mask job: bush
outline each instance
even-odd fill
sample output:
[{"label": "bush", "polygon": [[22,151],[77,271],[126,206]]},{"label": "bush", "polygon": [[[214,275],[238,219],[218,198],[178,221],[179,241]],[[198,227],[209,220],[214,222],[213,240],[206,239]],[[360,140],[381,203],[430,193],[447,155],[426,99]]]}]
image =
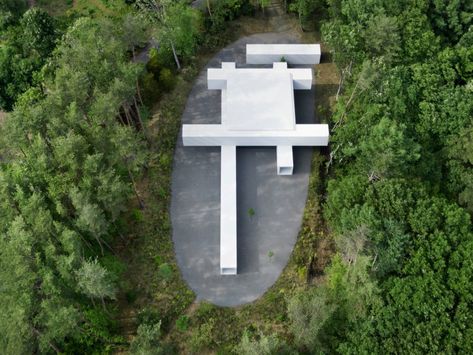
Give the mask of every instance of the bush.
[{"label": "bush", "polygon": [[159,97],[161,92],[158,82],[154,77],[153,73],[145,73],[141,80],[142,95],[144,103],[148,106],[152,106]]},{"label": "bush", "polygon": [[204,301],[200,302],[199,306],[195,312],[195,317],[200,321],[204,321],[211,318],[210,317],[216,312],[217,308],[213,304]]},{"label": "bush", "polygon": [[165,280],[166,281],[170,280],[171,279],[173,275],[173,271],[171,267],[168,263],[164,263],[159,266],[159,276]]},{"label": "bush", "polygon": [[134,221],[138,222],[142,222],[144,219],[143,212],[139,209],[136,208],[132,210],[132,216],[134,220]]},{"label": "bush", "polygon": [[171,66],[174,62],[173,58],[169,56],[170,55],[160,48],[159,52],[156,48],[152,48],[149,53],[149,60],[146,66],[148,73],[152,73],[156,79],[158,79],[161,71],[163,68]]},{"label": "bush", "polygon": [[183,315],[179,317],[176,322],[176,327],[178,330],[183,332],[187,330],[189,325],[189,317],[185,315]]},{"label": "bush", "polygon": [[82,315],[84,320],[81,331],[77,333],[73,339],[63,346],[62,350],[66,353],[72,354],[77,353],[100,353],[111,344],[123,341],[121,337],[117,335],[118,329],[116,322],[112,321],[109,314],[105,310],[98,308],[84,310]]},{"label": "bush", "polygon": [[159,313],[155,310],[149,307],[145,307],[139,312],[137,316],[137,320],[138,324],[146,324],[150,325],[155,324],[159,322],[161,318]]},{"label": "bush", "polygon": [[160,322],[152,325],[144,324],[140,325],[137,330],[137,334],[131,343],[130,349],[130,353],[133,354],[147,355],[162,354],[163,352],[160,346],[159,338],[161,334],[160,327]]},{"label": "bush", "polygon": [[166,68],[163,68],[160,73],[159,76],[159,85],[166,91],[171,91],[175,86],[176,82],[176,78],[175,76],[170,69]]},{"label": "bush", "polygon": [[136,300],[138,298],[138,294],[136,290],[132,289],[129,290],[124,293],[128,304],[133,304]]},{"label": "bush", "polygon": [[252,340],[246,331],[243,336],[239,345],[235,348],[235,353],[243,355],[262,355],[283,354],[287,354],[291,353],[289,348],[284,341],[280,339],[275,335],[266,336],[261,332],[258,337]]},{"label": "bush", "polygon": [[213,338],[212,336],[214,328],[215,322],[212,318],[207,323],[203,324],[193,331],[189,340],[190,344],[189,345],[192,351],[192,352],[199,353],[206,348],[210,347],[213,342]]}]

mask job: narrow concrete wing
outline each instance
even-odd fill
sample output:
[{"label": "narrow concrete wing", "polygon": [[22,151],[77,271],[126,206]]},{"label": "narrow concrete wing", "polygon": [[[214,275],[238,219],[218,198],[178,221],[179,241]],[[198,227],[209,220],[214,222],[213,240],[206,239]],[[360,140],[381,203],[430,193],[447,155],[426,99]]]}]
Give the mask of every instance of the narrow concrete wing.
[{"label": "narrow concrete wing", "polygon": [[310,45],[304,44],[247,44],[246,49],[246,60],[248,64],[271,64],[274,62],[279,62],[283,60],[291,64],[313,65],[320,63],[321,53],[321,49],[319,44],[314,44]]}]

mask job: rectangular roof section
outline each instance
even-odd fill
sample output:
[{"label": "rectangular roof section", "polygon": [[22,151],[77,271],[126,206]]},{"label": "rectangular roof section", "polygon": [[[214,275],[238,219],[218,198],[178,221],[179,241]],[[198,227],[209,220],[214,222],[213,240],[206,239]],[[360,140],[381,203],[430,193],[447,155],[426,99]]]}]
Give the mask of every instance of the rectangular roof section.
[{"label": "rectangular roof section", "polygon": [[246,62],[249,64],[271,64],[274,62],[279,62],[283,58],[290,64],[297,64],[312,65],[320,63],[321,49],[319,44],[246,44]]}]

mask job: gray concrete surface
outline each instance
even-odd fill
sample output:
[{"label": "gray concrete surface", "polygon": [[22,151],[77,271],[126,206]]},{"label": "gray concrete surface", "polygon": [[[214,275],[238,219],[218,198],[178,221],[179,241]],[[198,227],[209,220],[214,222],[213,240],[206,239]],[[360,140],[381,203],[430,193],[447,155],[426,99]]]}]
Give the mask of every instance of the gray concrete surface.
[{"label": "gray concrete surface", "polygon": [[[276,148],[237,147],[238,276],[221,276],[219,270],[220,147],[182,147],[182,136],[179,136],[175,153],[172,187],[171,215],[173,228],[173,238],[177,260],[184,279],[196,293],[198,300],[205,300],[221,306],[236,306],[253,301],[258,298],[275,282],[285,266],[291,253],[299,231],[306,199],[311,160],[312,148],[294,148],[294,176],[278,176],[276,170]],[[220,123],[220,91],[208,91],[206,81],[206,70],[202,70],[189,96],[181,123]],[[241,68],[245,62],[245,43],[296,43],[295,39],[283,34],[267,33],[243,38],[222,50],[209,62],[207,67],[220,67],[221,61],[236,61]],[[313,123],[314,88],[310,91],[295,91],[296,123]],[[255,215],[251,218],[247,211],[254,208]]]}]

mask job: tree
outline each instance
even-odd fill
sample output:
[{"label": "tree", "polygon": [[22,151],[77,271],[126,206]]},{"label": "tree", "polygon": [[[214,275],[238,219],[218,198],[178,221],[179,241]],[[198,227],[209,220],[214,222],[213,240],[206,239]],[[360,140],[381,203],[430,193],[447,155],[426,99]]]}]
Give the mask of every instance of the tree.
[{"label": "tree", "polygon": [[27,8],[26,0],[0,0],[0,31],[9,25],[16,22]]},{"label": "tree", "polygon": [[450,171],[450,190],[457,194],[459,203],[467,208],[470,213],[473,213],[473,174],[471,173],[473,165],[473,131],[470,126],[458,133],[458,136],[453,136],[448,149],[448,154],[450,159],[447,164],[448,164]]},{"label": "tree", "polygon": [[314,13],[314,12],[323,8],[323,4],[321,1],[305,0],[295,0],[290,3],[288,7],[289,11],[297,13],[299,20],[300,25],[302,30],[304,29],[304,25],[308,22],[310,18]]},{"label": "tree", "polygon": [[367,47],[372,57],[383,56],[383,59],[390,62],[397,59],[401,51],[400,40],[397,19],[396,17],[389,17],[383,14],[381,14],[371,18],[368,23],[365,31],[364,38]]},{"label": "tree", "polygon": [[[95,309],[94,300],[114,299],[116,294],[116,270],[104,268],[94,256],[110,254],[109,244],[117,230],[115,223],[125,209],[134,184],[134,176],[140,173],[144,157],[142,139],[131,124],[136,118],[130,105],[136,89],[136,81],[142,68],[138,65],[130,62],[125,42],[109,20],[97,21],[82,17],[73,24],[63,38],[43,75],[42,88],[30,88],[17,100],[15,108],[2,127],[3,145],[9,148],[0,168],[0,276],[2,312],[0,319],[0,347],[9,353],[100,352],[117,340],[112,336],[115,331],[109,323],[96,320],[89,311]],[[84,261],[85,256],[94,261]]]},{"label": "tree", "polygon": [[[338,256],[326,270],[326,281],[320,286],[329,290],[324,297],[337,307],[334,314],[316,334],[318,345],[324,352],[359,353],[438,353],[471,352],[473,333],[469,326],[471,317],[471,243],[473,231],[468,213],[457,205],[469,206],[471,198],[471,158],[469,152],[472,104],[470,56],[471,34],[464,28],[472,22],[469,6],[455,1],[448,5],[434,2],[377,2],[329,1],[328,7],[330,18],[321,30],[334,51],[334,58],[343,74],[333,120],[332,149],[325,216],[337,243]],[[350,270],[353,264],[359,266],[358,271]]]},{"label": "tree", "polygon": [[196,41],[199,35],[200,29],[200,13],[182,2],[175,2],[151,0],[139,0],[136,5],[158,25],[156,36],[160,44],[160,49],[166,51],[170,51],[174,58],[178,71],[182,67],[178,57],[186,59],[193,55],[196,48]]},{"label": "tree", "polygon": [[370,180],[383,178],[389,176],[397,176],[401,175],[409,170],[409,165],[417,161],[420,157],[420,146],[406,136],[405,131],[405,127],[383,117],[380,122],[374,127],[368,137],[360,143],[359,150],[360,155],[358,159],[362,170],[369,176]]},{"label": "tree", "polygon": [[296,345],[305,347],[311,351],[321,347],[320,334],[323,328],[333,315],[336,309],[336,305],[332,304],[326,288],[315,288],[307,292],[299,293],[288,302],[288,316],[290,320],[290,328],[295,337]]},{"label": "tree", "polygon": [[365,255],[361,255],[354,261],[346,262],[338,254],[333,258],[332,263],[326,271],[327,275],[327,283],[317,287],[310,288],[306,291],[298,293],[288,301],[288,316],[290,320],[290,328],[299,347],[310,352],[318,351],[327,352],[335,351],[338,345],[335,337],[358,321],[363,319],[372,307],[376,307],[380,303],[378,286],[369,274],[371,259]]},{"label": "tree", "polygon": [[45,11],[35,7],[34,7],[25,12],[20,21],[20,25],[22,28],[22,40],[21,40],[25,53],[35,51],[39,57],[47,57],[55,47],[55,41],[57,37],[56,28],[53,18]]},{"label": "tree", "polygon": [[55,45],[55,41],[58,35],[55,22],[45,11],[35,8],[33,8],[24,13],[15,26],[11,26],[9,30],[5,32],[5,43],[0,46],[0,108],[4,110],[10,111],[20,95],[31,87],[37,84],[40,69],[45,64]]},{"label": "tree", "polygon": [[92,261],[84,261],[81,267],[76,271],[78,288],[85,294],[93,299],[96,298],[100,299],[104,305],[104,298],[116,299],[116,287],[112,283],[110,279],[111,277],[106,269],[100,265],[96,259]]},{"label": "tree", "polygon": [[[471,255],[472,239],[470,217],[461,209],[438,198],[428,198],[418,202],[416,207],[412,209],[408,218],[412,232],[416,234],[409,254],[399,274],[391,276],[383,283],[385,306],[373,309],[371,316],[374,321],[366,319],[363,325],[353,329],[349,342],[343,346],[344,353],[357,353],[375,349],[391,353],[401,350],[414,353],[431,351],[438,352],[471,351],[473,344],[473,334],[468,322],[473,316],[471,305],[472,300],[471,269],[473,262]],[[362,343],[358,339],[367,340]]]},{"label": "tree", "polygon": [[135,57],[136,47],[145,44],[149,39],[148,28],[148,24],[146,18],[137,14],[129,13],[124,16],[123,23],[120,29],[122,39],[126,48],[132,52],[133,59]]},{"label": "tree", "polygon": [[433,1],[429,3],[429,18],[435,30],[443,37],[454,43],[460,38],[462,34],[466,32],[472,23],[473,19],[473,6],[469,1],[464,2],[464,1],[455,0],[447,3],[444,3],[440,1]]},{"label": "tree", "polygon": [[265,13],[265,9],[269,4],[269,0],[256,0],[257,3],[260,7],[263,12],[263,14]]}]

